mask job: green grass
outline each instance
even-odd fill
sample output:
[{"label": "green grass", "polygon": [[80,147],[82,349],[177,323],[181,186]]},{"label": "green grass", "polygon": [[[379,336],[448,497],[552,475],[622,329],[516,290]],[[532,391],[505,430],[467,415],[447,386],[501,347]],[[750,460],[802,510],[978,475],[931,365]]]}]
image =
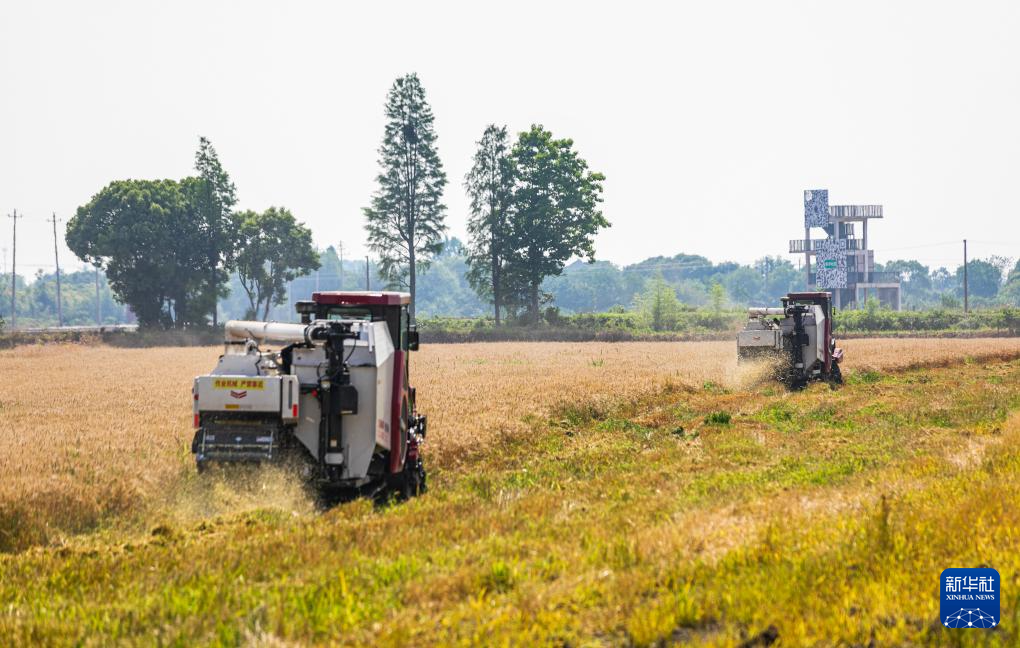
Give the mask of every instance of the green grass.
[{"label": "green grass", "polygon": [[[652,645],[673,641],[730,646],[774,626],[783,645],[1013,645],[1020,641],[1017,582],[1020,575],[1020,360],[917,370],[856,379],[835,392],[820,384],[794,394],[768,385],[746,391],[668,387],[639,400],[615,405],[573,403],[531,422],[529,433],[503,439],[456,469],[432,474],[430,494],[405,504],[376,509],[361,500],[321,514],[296,516],[271,508],[189,524],[159,521],[142,534],[115,528],[76,537],[66,544],[0,556],[0,636],[5,644],[105,645],[110,644],[217,645],[311,643],[354,645]],[[943,567],[993,565],[1003,577],[1003,623],[996,632],[949,632],[938,624],[937,578]]]}]

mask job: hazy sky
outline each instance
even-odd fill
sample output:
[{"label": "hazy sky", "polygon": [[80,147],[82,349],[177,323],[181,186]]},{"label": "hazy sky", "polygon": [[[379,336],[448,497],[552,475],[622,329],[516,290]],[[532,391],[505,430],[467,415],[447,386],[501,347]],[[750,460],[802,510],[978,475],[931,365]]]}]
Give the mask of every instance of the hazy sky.
[{"label": "hazy sky", "polygon": [[[604,211],[614,226],[597,237],[597,257],[623,263],[682,251],[747,262],[766,253],[786,255],[788,240],[802,236],[802,189],[829,188],[831,203],[883,203],[887,216],[869,231],[879,261],[908,256],[936,265],[960,263],[960,238],[972,239],[971,254],[1020,256],[1017,186],[1020,176],[1020,2],[614,2],[387,3],[295,2],[0,2],[0,214],[15,208],[29,216],[19,223],[19,271],[52,264],[51,211],[64,220],[112,179],[180,177],[190,174],[199,135],[209,136],[238,187],[241,208],[287,207],[310,226],[320,247],[343,240],[351,255],[364,254],[362,209],[373,190],[384,98],[395,76],[417,71],[435,112],[439,151],[450,180],[446,196],[450,233],[464,238],[467,203],[461,186],[475,143],[487,123],[507,124],[515,132],[541,122],[557,136],[571,137],[593,168],[606,174]],[[10,248],[10,219],[1,218],[0,247]]]}]

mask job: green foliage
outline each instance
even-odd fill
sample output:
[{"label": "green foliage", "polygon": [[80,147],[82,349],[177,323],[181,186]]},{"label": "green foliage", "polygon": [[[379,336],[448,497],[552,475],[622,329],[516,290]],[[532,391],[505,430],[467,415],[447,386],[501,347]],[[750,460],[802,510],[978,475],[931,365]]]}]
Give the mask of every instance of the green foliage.
[{"label": "green foliage", "polygon": [[895,311],[879,307],[870,302],[867,308],[860,310],[841,310],[834,320],[834,329],[837,333],[850,332],[892,332],[897,331],[912,332],[1005,330],[1010,331],[1016,330],[1016,309],[1010,308],[972,310],[969,314],[959,310],[940,308],[923,311]]},{"label": "green foliage", "polygon": [[385,108],[386,123],[379,158],[380,173],[377,177],[378,188],[372,198],[370,207],[364,209],[369,248],[379,256],[379,270],[391,286],[408,287],[412,298],[411,308],[414,315],[418,271],[426,269],[431,258],[442,249],[446,207],[442,202],[442,194],[447,181],[436,147],[436,135],[433,124],[434,118],[418,76],[412,73],[397,79],[389,91]]},{"label": "green foliage", "polygon": [[179,182],[172,180],[129,180],[112,182],[77,211],[67,224],[66,242],[73,253],[91,264],[105,267],[107,277],[118,299],[129,305],[143,326],[182,327],[205,322],[206,309],[195,307],[201,300],[208,262],[205,240],[197,224],[200,220],[195,205],[189,198],[197,193],[200,179],[187,178]]},{"label": "green foliage", "polygon": [[570,258],[577,256],[590,261],[594,259],[594,235],[609,224],[598,207],[601,202],[603,175],[588,170],[588,164],[573,150],[573,141],[569,139],[556,139],[540,125],[533,125],[529,131],[521,132],[511,154],[515,182],[511,198],[511,208],[506,274],[508,292],[526,305],[529,319],[534,322],[538,319],[543,282],[547,277],[559,275]]},{"label": "green foliage", "polygon": [[[999,289],[1002,275],[1001,270],[988,261],[974,260],[968,263],[967,271],[969,295],[975,297],[983,297],[990,298],[995,297]],[[957,280],[962,283],[963,273],[963,266],[957,269]]]},{"label": "green foliage", "polygon": [[720,283],[716,282],[711,285],[710,292],[712,312],[718,315],[721,313],[726,299],[726,292],[724,287]]},{"label": "green foliage", "polygon": [[470,216],[468,222],[468,231],[470,238],[470,250],[467,258],[469,267],[467,278],[476,293],[493,304],[496,324],[500,323],[501,308],[505,299],[502,278],[507,256],[510,252],[508,242],[510,228],[509,211],[514,179],[506,127],[498,127],[491,123],[485,130],[477,145],[472,167],[465,179],[465,188],[470,198]]},{"label": "green foliage", "polygon": [[672,331],[676,329],[682,307],[674,290],[660,275],[650,280],[643,295],[639,295],[635,302],[635,310],[640,313],[646,325],[655,331]]},{"label": "green foliage", "polygon": [[204,137],[200,137],[200,145],[195,157],[195,169],[199,175],[199,182],[194,184],[194,194],[191,198],[198,216],[197,227],[205,243],[204,248],[208,263],[207,268],[208,278],[206,288],[201,294],[201,305],[195,305],[211,313],[213,321],[216,321],[216,304],[219,298],[225,296],[224,286],[227,279],[227,271],[232,264],[235,250],[235,235],[238,223],[232,212],[237,202],[235,186],[222,166],[217,154],[210,141]]},{"label": "green foliage", "polygon": [[915,260],[894,260],[884,265],[883,270],[887,272],[895,272],[899,276],[903,293],[921,294],[931,290],[933,285],[928,267]]},{"label": "green foliage", "polygon": [[[38,271],[32,283],[18,282],[18,326],[29,327],[43,327],[57,324],[56,307],[57,294],[55,274]],[[96,272],[87,270],[67,272],[65,268],[61,273],[61,299],[64,324],[74,326],[92,326],[97,324],[96,297]],[[117,302],[104,274],[99,273],[99,324],[114,324],[126,322],[129,314],[125,306]],[[0,313],[9,310],[9,289],[0,293]],[[1,284],[9,287],[9,277]]]},{"label": "green foliage", "polygon": [[638,310],[619,312],[565,314],[546,309],[545,325],[535,326],[521,321],[508,326],[495,327],[492,318],[464,318],[438,317],[420,318],[418,323],[426,341],[436,342],[522,340],[552,340],[575,341],[592,340],[619,341],[649,339],[696,339],[707,336],[714,337],[721,333],[735,332],[747,318],[744,311],[724,311],[718,315],[706,309],[683,309],[677,312],[674,325],[670,329],[654,330],[647,314]]},{"label": "green foliage", "polygon": [[704,422],[711,425],[729,425],[732,419],[731,413],[724,411],[716,411],[710,413],[705,417]]},{"label": "green foliage", "polygon": [[882,380],[882,376],[879,372],[872,370],[857,370],[850,373],[852,374],[847,378],[847,384],[874,384],[879,382]]},{"label": "green foliage", "polygon": [[416,310],[418,318],[442,316],[451,313],[459,313],[469,316],[483,316],[486,311],[485,305],[478,297],[469,282],[468,258],[459,239],[451,238],[446,241],[441,252],[434,257],[427,271],[419,277]]},{"label": "green foliage", "polygon": [[320,267],[318,255],[312,244],[311,230],[297,222],[288,209],[272,207],[261,213],[248,211],[238,214],[239,226],[237,235],[239,243],[236,259],[238,277],[249,301],[248,319],[257,317],[261,308],[263,319],[268,319],[270,305],[284,303],[287,296],[287,284],[295,278]]},{"label": "green foliage", "polygon": [[939,296],[939,306],[944,309],[957,309],[962,308],[962,300],[953,294],[945,293]]},{"label": "green foliage", "polygon": [[210,142],[203,136],[195,158],[195,167],[200,176],[176,181],[125,180],[111,183],[77,211],[67,225],[66,243],[78,257],[97,267],[105,267],[107,277],[119,302],[128,304],[143,327],[181,327],[206,324],[209,313],[216,320],[216,301],[226,294],[224,286],[234,250],[236,223],[231,211],[236,201],[236,190]]}]

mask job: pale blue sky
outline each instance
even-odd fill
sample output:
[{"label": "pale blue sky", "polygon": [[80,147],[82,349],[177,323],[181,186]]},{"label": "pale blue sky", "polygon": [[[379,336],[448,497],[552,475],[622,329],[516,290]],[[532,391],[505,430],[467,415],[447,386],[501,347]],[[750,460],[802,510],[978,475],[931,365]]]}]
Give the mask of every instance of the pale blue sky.
[{"label": "pale blue sky", "polygon": [[[237,184],[242,208],[285,205],[311,226],[320,246],[343,240],[353,256],[364,252],[361,211],[373,189],[384,97],[394,77],[413,70],[421,76],[436,115],[439,150],[450,178],[447,196],[451,234],[464,237],[467,204],[461,185],[475,142],[488,122],[504,123],[519,131],[538,121],[560,136],[570,136],[593,167],[607,175],[604,209],[613,226],[597,238],[598,257],[621,263],[682,251],[747,262],[763,254],[786,254],[787,240],[802,235],[802,189],[828,187],[832,203],[884,203],[887,217],[869,232],[879,260],[908,256],[936,265],[959,263],[959,238],[972,239],[971,256],[1020,255],[1020,223],[1015,190],[1020,173],[1020,2],[523,2],[303,3],[255,2],[4,2],[0,6],[0,214],[16,208],[30,216],[19,224],[19,269],[52,263],[51,211],[65,219],[111,179],[181,177],[190,173],[199,134],[210,137]],[[0,247],[10,248],[10,219],[0,219]]]}]

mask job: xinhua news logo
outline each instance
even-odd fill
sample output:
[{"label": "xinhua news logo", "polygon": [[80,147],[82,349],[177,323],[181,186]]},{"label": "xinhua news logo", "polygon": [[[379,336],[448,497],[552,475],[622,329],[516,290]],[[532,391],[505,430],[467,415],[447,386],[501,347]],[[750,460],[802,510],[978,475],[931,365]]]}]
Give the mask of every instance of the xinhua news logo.
[{"label": "xinhua news logo", "polygon": [[1000,580],[998,572],[991,568],[950,568],[943,571],[940,578],[941,599],[940,612],[942,624],[948,628],[993,628],[1000,623]]}]

